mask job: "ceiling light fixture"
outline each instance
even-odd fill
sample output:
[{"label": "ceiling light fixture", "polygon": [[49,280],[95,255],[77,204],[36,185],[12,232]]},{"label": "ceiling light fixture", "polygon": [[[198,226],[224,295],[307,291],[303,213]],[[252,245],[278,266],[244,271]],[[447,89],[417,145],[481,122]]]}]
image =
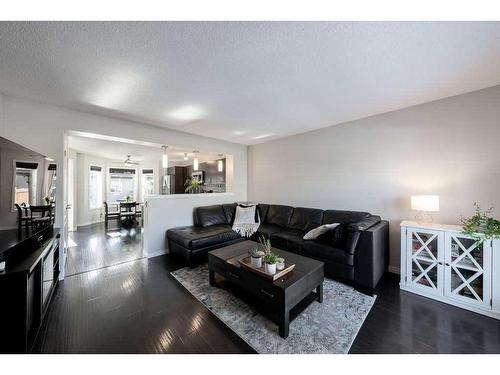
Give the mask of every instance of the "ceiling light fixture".
[{"label": "ceiling light fixture", "polygon": [[184,153],[184,160],[188,160],[188,153]]},{"label": "ceiling light fixture", "polygon": [[172,118],[177,120],[186,122],[198,120],[202,118],[205,114],[204,110],[198,107],[190,105],[186,105],[170,112],[169,115]]},{"label": "ceiling light fixture", "polygon": [[[218,172],[223,172],[223,161],[224,160],[220,159],[218,161]],[[218,155],[221,159],[224,155],[222,154],[218,154]]]},{"label": "ceiling light fixture", "polygon": [[197,154],[200,152],[196,150],[194,151],[193,152],[194,156],[193,163],[193,170],[196,171],[198,170],[199,166],[199,160]]},{"label": "ceiling light fixture", "polygon": [[162,160],[162,167],[164,168],[168,168],[168,157],[167,150],[168,146],[164,145],[162,147],[163,151]]}]

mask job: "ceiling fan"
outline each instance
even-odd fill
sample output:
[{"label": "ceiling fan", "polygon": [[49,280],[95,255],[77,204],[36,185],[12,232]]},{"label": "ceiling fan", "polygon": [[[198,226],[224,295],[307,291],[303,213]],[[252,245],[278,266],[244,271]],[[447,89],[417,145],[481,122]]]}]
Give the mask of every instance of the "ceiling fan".
[{"label": "ceiling fan", "polygon": [[132,161],[131,159],[131,155],[127,155],[127,157],[124,162],[125,165],[139,165],[139,163],[137,162]]}]

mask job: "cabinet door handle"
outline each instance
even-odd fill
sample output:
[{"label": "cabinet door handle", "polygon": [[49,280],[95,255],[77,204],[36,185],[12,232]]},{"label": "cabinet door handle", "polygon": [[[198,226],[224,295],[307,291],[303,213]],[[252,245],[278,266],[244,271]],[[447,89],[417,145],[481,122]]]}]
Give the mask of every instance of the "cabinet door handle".
[{"label": "cabinet door handle", "polygon": [[443,265],[443,262],[438,262],[439,265]]},{"label": "cabinet door handle", "polygon": [[261,289],[261,293],[262,293],[271,298],[274,298],[274,294],[268,292],[263,289]]},{"label": "cabinet door handle", "polygon": [[450,266],[450,263],[447,263],[444,265],[449,266]]},{"label": "cabinet door handle", "polygon": [[241,278],[240,277],[240,276],[231,272],[229,272],[229,275],[234,278],[237,279]]}]

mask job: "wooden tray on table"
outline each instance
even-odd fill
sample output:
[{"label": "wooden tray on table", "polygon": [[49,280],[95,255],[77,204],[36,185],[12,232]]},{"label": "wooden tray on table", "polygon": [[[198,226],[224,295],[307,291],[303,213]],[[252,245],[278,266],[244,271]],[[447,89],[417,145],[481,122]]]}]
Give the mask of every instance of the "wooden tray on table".
[{"label": "wooden tray on table", "polygon": [[238,260],[241,266],[272,281],[274,281],[283,276],[294,269],[295,264],[290,264],[285,261],[285,266],[283,270],[278,271],[273,275],[266,273],[264,263],[261,268],[257,268],[251,265],[251,257],[249,256]]}]

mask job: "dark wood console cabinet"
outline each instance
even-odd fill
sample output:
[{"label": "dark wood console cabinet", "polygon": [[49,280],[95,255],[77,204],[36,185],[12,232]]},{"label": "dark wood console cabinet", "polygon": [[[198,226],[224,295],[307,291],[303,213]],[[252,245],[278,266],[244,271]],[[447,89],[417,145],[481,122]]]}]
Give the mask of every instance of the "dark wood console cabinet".
[{"label": "dark wood console cabinet", "polygon": [[24,233],[16,238],[13,233],[10,239],[8,231],[3,231],[0,241],[2,260],[6,262],[5,271],[0,273],[0,353],[30,353],[35,339],[48,308],[53,294],[58,284],[59,272],[59,231],[51,227],[47,227],[35,233]]}]

